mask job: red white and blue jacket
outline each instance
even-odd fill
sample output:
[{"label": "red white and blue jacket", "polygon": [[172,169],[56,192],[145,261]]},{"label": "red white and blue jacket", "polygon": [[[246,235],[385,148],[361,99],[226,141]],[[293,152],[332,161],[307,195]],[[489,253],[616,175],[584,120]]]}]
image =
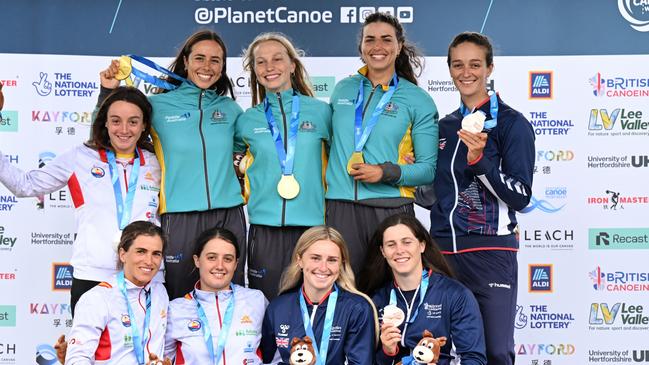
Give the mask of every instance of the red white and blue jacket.
[{"label": "red white and blue jacket", "polygon": [[[528,205],[531,197],[535,152],[533,128],[523,115],[507,105],[498,96],[498,108],[497,125],[489,131],[486,146],[481,157],[476,161],[467,162],[467,146],[459,140],[457,133],[460,129],[463,116],[459,109],[439,121],[439,146],[436,177],[434,183],[434,192],[437,199],[431,208],[431,226],[430,231],[443,253],[457,253],[488,249],[518,250],[518,240],[514,231],[517,226],[515,213]],[[487,120],[491,119],[489,98],[484,103],[476,107],[487,115]]]},{"label": "red white and blue jacket", "polygon": [[[439,273],[432,273],[429,279],[428,287],[423,302],[417,307],[420,302],[419,293],[413,299],[413,314],[418,307],[417,314],[413,322],[406,325],[408,318],[399,326],[405,346],[398,344],[398,353],[391,355],[385,353],[380,346],[376,355],[376,363],[380,365],[390,365],[395,364],[410,354],[412,350],[422,338],[424,330],[431,332],[435,338],[443,336],[447,338],[447,343],[441,350],[438,365],[449,365],[452,358],[450,352],[453,345],[457,354],[461,359],[462,365],[482,365],[487,364],[484,333],[482,319],[477,302],[472,293],[465,287],[457,281]],[[383,308],[389,304],[391,290],[398,290],[394,283],[390,283],[377,291],[372,298],[381,318],[383,313]],[[396,293],[397,305],[404,313],[408,313],[405,299],[400,295]]]},{"label": "red white and blue jacket", "polygon": [[109,282],[103,282],[82,295],[76,307],[72,330],[69,334],[65,365],[114,364],[137,364],[137,360],[134,350],[132,330],[133,325],[141,336],[145,315],[146,298],[145,291],[150,291],[151,298],[150,321],[148,329],[148,340],[144,349],[145,360],[149,360],[149,354],[154,353],[161,359],[164,351],[164,340],[167,323],[167,309],[169,301],[165,287],[159,282],[153,282],[144,287],[139,287],[125,279],[127,293],[132,311],[135,318],[130,318],[125,300],[117,285],[115,277]]},{"label": "red white and blue jacket", "polygon": [[[232,291],[221,291],[217,293],[197,289],[183,297],[175,299],[170,303],[165,348],[165,357],[169,357],[177,365],[188,364],[213,364],[203,336],[203,329],[205,325],[199,318],[197,307],[193,293],[200,302],[208,321],[214,349],[216,349],[224,318],[225,311],[232,297]],[[258,350],[261,338],[261,328],[267,301],[261,291],[247,288],[232,284],[235,288],[234,295],[235,303],[232,320],[224,350],[218,365],[240,364],[253,365],[262,364]]]},{"label": "red white and blue jacket", "polygon": [[[333,318],[326,365],[364,365],[373,364],[375,348],[375,336],[374,315],[370,303],[362,296],[339,289],[338,299]],[[264,364],[289,364],[291,341],[294,337],[302,338],[306,335],[299,300],[302,290],[298,288],[283,294],[273,299],[267,308],[262,328],[262,338],[261,347]],[[329,295],[320,303],[314,306],[307,298],[306,303],[309,314],[316,310],[313,329],[316,339],[313,341],[320,345]]]},{"label": "red white and blue jacket", "polygon": [[[117,271],[115,264],[117,260],[116,239],[119,230],[117,220],[115,196],[105,150],[96,150],[83,145],[79,145],[60,155],[39,169],[24,172],[9,163],[0,155],[0,181],[14,194],[19,197],[31,197],[56,191],[67,185],[75,208],[75,217],[77,233],[73,248],[71,263],[74,269],[73,276],[78,279],[101,282],[110,280]],[[148,221],[160,226],[158,213],[160,182],[160,166],[154,154],[144,150],[138,149],[140,160],[139,176],[134,197],[130,222],[141,220]],[[123,196],[126,196],[128,183],[133,165],[116,163]],[[162,270],[156,275],[156,280],[162,280]]]}]

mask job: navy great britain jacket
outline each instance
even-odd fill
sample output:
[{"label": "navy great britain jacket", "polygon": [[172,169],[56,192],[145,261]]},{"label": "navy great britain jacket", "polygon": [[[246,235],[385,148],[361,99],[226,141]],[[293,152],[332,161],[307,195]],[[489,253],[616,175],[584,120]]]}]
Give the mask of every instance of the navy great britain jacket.
[{"label": "navy great britain jacket", "polygon": [[[370,304],[365,298],[339,288],[338,298],[333,320],[326,365],[364,365],[373,364],[375,348],[375,331],[373,311]],[[299,300],[301,289],[299,288],[283,294],[274,299],[267,308],[263,323],[262,330],[261,350],[264,364],[289,364],[290,348],[291,340],[295,337],[303,338],[306,334],[303,323]],[[316,307],[307,301],[307,309],[310,316],[315,307],[314,329],[315,341],[319,346],[321,339],[329,296]]]},{"label": "navy great britain jacket", "polygon": [[[399,328],[402,334],[405,347],[400,342],[398,353],[393,356],[387,354],[379,347],[376,357],[376,363],[380,365],[390,365],[395,364],[405,356],[409,355],[421,338],[424,330],[428,330],[435,337],[447,337],[447,343],[441,350],[438,365],[449,365],[452,358],[449,354],[453,343],[456,352],[461,358],[462,365],[483,365],[487,363],[483,325],[478,305],[472,293],[457,281],[439,273],[432,273],[429,279],[428,287],[423,301],[419,306],[420,298],[418,293],[413,300],[413,314],[418,307],[418,312],[413,322],[406,326],[407,318]],[[379,318],[383,313],[383,308],[389,304],[391,289],[395,290],[397,301],[397,306],[407,313],[406,302],[392,282],[377,291],[372,298],[379,312]]]},{"label": "navy great britain jacket", "polygon": [[[434,191],[437,199],[431,208],[431,226],[430,231],[443,253],[454,253],[488,249],[518,250],[518,240],[514,231],[517,226],[515,211],[520,211],[528,205],[532,194],[532,184],[535,153],[533,128],[523,115],[507,105],[498,97],[497,125],[488,132],[488,140],[481,158],[469,165],[467,161],[467,146],[459,140],[457,133],[461,128],[463,116],[459,109],[439,121],[439,147],[436,177],[434,183]],[[487,120],[491,119],[489,98],[476,108],[487,114]]]}]

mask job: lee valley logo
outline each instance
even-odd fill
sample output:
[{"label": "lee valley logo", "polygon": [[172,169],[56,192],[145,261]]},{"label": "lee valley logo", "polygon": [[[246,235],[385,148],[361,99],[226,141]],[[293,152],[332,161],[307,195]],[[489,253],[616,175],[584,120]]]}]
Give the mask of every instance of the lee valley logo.
[{"label": "lee valley logo", "polygon": [[620,302],[611,304],[609,303],[591,303],[589,318],[589,330],[645,330],[649,329],[649,317],[644,314],[643,305],[638,305]]},{"label": "lee valley logo", "polygon": [[649,228],[589,228],[589,249],[594,250],[625,249],[649,249]]}]

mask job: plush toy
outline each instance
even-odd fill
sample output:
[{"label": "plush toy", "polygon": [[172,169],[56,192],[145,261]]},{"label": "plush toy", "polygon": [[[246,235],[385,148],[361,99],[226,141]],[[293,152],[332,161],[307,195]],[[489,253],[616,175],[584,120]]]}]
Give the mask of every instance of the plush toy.
[{"label": "plush toy", "polygon": [[307,336],[302,339],[294,337],[291,343],[291,347],[289,361],[290,365],[316,365],[316,356],[315,351],[312,344],[312,340]]},{"label": "plush toy", "polygon": [[424,330],[422,339],[421,339],[413,350],[411,355],[403,358],[397,365],[429,365],[431,364],[436,365],[439,359],[441,347],[445,346],[447,339],[444,337],[434,338],[430,331]]},{"label": "plush toy", "polygon": [[165,360],[160,360],[156,355],[151,353],[149,356],[149,365],[172,365],[172,363],[170,359],[168,358],[163,359]]}]

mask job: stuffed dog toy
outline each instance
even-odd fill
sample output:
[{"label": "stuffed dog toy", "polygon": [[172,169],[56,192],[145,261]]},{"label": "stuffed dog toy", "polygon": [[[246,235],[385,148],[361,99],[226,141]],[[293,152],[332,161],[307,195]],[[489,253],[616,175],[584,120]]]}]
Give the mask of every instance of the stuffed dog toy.
[{"label": "stuffed dog toy", "polygon": [[290,365],[316,365],[316,356],[315,351],[312,344],[312,340],[307,336],[301,339],[294,337],[291,343],[291,347],[289,361]]},{"label": "stuffed dog toy", "polygon": [[445,345],[447,341],[446,337],[434,338],[430,331],[424,330],[422,339],[421,339],[413,350],[411,355],[403,358],[397,365],[424,365],[437,364],[439,357],[441,348]]}]

